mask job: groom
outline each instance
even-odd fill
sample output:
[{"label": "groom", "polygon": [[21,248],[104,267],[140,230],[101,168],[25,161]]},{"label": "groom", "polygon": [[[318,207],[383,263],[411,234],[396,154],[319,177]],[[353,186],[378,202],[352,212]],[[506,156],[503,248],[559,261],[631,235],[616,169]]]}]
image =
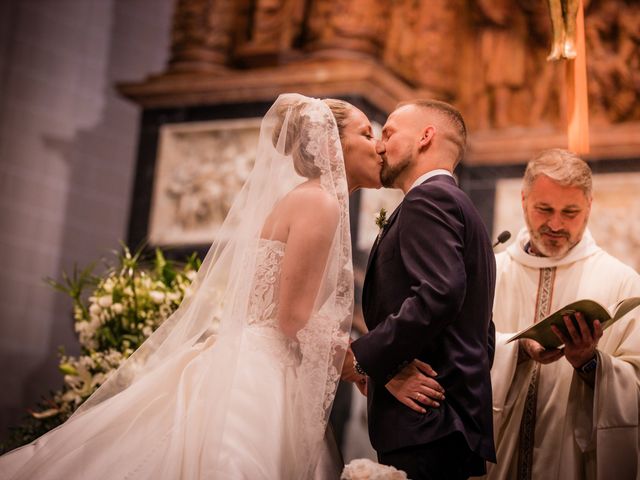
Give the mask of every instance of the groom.
[{"label": "groom", "polygon": [[[369,433],[381,463],[392,465],[406,472],[411,479],[462,479],[485,473],[485,460],[495,462],[492,423],[490,370],[493,359],[494,332],[491,318],[495,279],[495,260],[486,230],[470,199],[456,185],[452,172],[463,156],[466,142],[466,128],[459,111],[444,102],[421,100],[400,105],[387,119],[377,150],[383,161],[381,175],[382,186],[402,189],[406,197],[383,227],[370,255],[363,291],[363,310],[369,333],[353,342],[343,372],[343,378],[355,379],[359,374],[368,376]],[[420,374],[419,370],[436,378]]]}]

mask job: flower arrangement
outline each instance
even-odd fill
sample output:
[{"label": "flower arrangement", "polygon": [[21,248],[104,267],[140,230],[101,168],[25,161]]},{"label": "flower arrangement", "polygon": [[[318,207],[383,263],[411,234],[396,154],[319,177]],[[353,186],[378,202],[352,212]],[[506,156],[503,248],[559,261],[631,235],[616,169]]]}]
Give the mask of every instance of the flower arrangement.
[{"label": "flower arrangement", "polygon": [[[191,255],[186,263],[179,265],[167,260],[160,250],[156,250],[152,262],[142,262],[141,251],[133,254],[125,247],[122,253],[117,255],[115,264],[107,264],[106,272],[100,277],[93,274],[93,265],[81,271],[75,268],[72,277],[63,272],[63,283],[48,279],[48,284],[72,297],[74,325],[81,348],[80,356],[65,355],[64,349],[60,351],[59,370],[64,376],[63,387],[40,402],[36,409],[30,411],[23,425],[12,429],[11,437],[0,450],[6,451],[30,442],[65,421],[120,365],[128,357],[167,319],[190,292],[190,285],[200,265],[200,261],[195,254]],[[90,295],[85,295],[89,287]]]},{"label": "flower arrangement", "polygon": [[369,459],[362,458],[355,459],[345,466],[340,478],[342,480],[407,480],[407,476],[405,472],[398,470],[391,466],[384,465],[374,462]]}]

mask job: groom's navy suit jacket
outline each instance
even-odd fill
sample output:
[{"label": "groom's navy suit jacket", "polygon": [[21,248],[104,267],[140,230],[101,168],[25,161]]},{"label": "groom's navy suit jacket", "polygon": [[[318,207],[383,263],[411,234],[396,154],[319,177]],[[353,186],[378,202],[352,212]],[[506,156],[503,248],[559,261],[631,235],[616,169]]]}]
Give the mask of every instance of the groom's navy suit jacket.
[{"label": "groom's navy suit jacket", "polygon": [[[492,314],[495,280],[495,259],[485,226],[471,201],[449,175],[437,175],[410,190],[389,220],[371,251],[363,289],[363,314],[370,332],[352,343],[355,357],[370,378],[368,396],[369,431],[372,444],[378,452],[388,452],[406,447],[427,444],[457,431],[463,435],[472,451],[484,459],[495,461],[492,425],[492,398],[490,376],[495,341]],[[386,390],[385,383],[405,365],[416,358],[430,364],[438,374],[436,379],[445,390],[445,399],[438,408],[428,408],[425,414],[417,413],[401,403]]]}]

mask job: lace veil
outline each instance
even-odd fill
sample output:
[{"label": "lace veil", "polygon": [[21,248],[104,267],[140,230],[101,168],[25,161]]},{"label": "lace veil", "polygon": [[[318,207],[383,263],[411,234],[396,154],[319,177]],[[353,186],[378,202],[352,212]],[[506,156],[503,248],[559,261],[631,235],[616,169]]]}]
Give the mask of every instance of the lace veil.
[{"label": "lace veil", "polygon": [[[224,337],[226,346],[219,355],[220,382],[217,399],[203,399],[210,404],[215,425],[223,425],[229,391],[239,353],[238,346],[247,322],[253,280],[258,266],[256,261],[263,224],[275,205],[293,188],[307,179],[300,174],[318,176],[324,190],[334,196],[340,207],[340,217],[313,310],[304,328],[298,332],[300,359],[294,382],[289,391],[294,401],[291,422],[291,435],[295,445],[291,458],[285,460],[293,469],[295,478],[309,478],[314,468],[337,386],[350,331],[353,302],[353,279],[348,211],[348,191],[338,130],[332,113],[324,102],[295,94],[284,94],[277,99],[262,121],[254,168],[231,208],[192,285],[192,292],[169,319],[81,406],[71,419],[82,415],[148,376],[185,349],[193,348],[213,336],[218,343]],[[213,327],[216,314],[220,319],[218,330]]]}]

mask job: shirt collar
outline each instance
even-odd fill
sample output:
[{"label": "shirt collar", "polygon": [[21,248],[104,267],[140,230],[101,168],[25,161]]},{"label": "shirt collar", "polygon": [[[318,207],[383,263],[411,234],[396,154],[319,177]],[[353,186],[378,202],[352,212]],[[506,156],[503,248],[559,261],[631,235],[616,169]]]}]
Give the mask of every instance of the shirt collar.
[{"label": "shirt collar", "polygon": [[443,169],[436,169],[425,173],[416,179],[416,180],[412,185],[409,190],[410,190],[419,185],[423,183],[428,179],[438,175],[447,175],[453,177],[452,173],[447,170]]}]

